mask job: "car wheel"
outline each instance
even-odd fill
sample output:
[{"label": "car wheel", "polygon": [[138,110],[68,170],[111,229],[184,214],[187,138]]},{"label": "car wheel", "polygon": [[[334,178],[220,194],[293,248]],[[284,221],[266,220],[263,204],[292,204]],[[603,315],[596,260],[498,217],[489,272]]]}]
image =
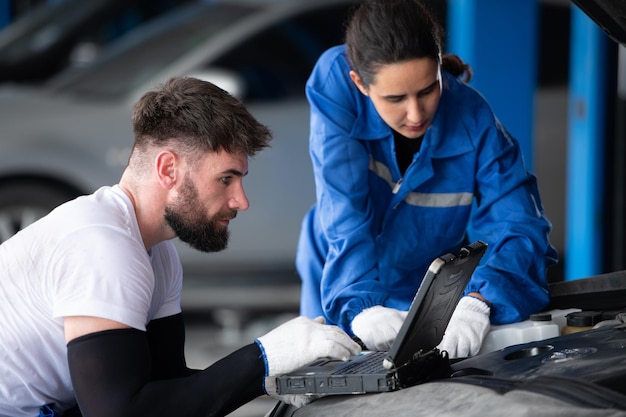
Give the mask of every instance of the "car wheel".
[{"label": "car wheel", "polygon": [[54,183],[48,183],[44,181],[26,180],[4,183],[0,183],[0,242],[3,242],[19,231],[45,215],[58,205],[77,196],[78,192]]}]

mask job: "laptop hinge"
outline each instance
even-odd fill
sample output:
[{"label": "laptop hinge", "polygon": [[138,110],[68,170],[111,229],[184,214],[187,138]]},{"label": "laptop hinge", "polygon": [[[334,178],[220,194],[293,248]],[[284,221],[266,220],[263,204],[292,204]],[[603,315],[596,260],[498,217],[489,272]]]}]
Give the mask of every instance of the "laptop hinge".
[{"label": "laptop hinge", "polygon": [[449,378],[452,373],[450,362],[447,351],[440,351],[436,348],[426,352],[420,351],[414,354],[411,360],[404,364],[396,368],[399,385],[403,388],[439,379]]}]

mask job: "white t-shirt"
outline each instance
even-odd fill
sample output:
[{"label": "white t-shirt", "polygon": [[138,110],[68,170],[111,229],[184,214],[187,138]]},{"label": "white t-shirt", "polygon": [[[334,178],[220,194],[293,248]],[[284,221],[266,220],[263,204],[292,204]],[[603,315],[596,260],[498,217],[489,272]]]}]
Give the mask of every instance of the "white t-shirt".
[{"label": "white t-shirt", "polygon": [[69,374],[63,320],[67,316],[94,316],[114,320],[143,331],[151,320],[180,313],[180,295],[182,287],[182,266],[172,242],[168,241],[156,245],[148,252],[143,244],[132,202],[118,186],[100,188],[92,195],[80,197],[57,208],[47,216],[21,231],[0,246],[0,417],[36,417],[41,406],[52,402],[60,412],[71,408],[75,402]]}]

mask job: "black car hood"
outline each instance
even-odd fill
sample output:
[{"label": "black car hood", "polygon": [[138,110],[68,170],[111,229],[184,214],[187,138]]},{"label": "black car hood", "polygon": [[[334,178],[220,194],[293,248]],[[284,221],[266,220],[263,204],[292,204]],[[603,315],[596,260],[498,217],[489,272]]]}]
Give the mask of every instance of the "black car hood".
[{"label": "black car hood", "polygon": [[626,0],[571,0],[576,5],[601,27],[606,34],[619,43],[626,46]]}]

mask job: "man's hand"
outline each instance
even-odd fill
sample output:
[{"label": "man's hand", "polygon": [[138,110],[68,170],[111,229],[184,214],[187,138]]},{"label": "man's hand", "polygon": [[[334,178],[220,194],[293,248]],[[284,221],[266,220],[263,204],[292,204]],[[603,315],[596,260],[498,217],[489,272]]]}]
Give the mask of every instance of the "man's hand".
[{"label": "man's hand", "polygon": [[409,312],[381,306],[375,306],[364,310],[353,319],[351,326],[354,333],[365,345],[368,349],[380,351],[388,350],[395,339],[408,313]]},{"label": "man's hand", "polygon": [[313,319],[300,316],[281,325],[263,336],[258,338],[257,342],[261,347],[266,365],[266,377],[264,381],[265,392],[272,397],[289,404],[299,407],[307,404],[320,396],[296,395],[278,395],[275,377],[303,366],[317,359],[326,357],[334,359],[346,360],[351,356],[358,354],[361,350],[360,346],[355,342],[344,332],[336,326],[325,325],[323,316]]},{"label": "man's hand", "polygon": [[263,352],[266,363],[267,376],[276,376],[291,371],[307,364],[317,359],[325,357],[336,359],[346,360],[351,356],[358,354],[362,348],[337,326],[325,325],[323,316],[313,319],[301,316],[283,324],[257,339]]},{"label": "man's hand", "polygon": [[474,297],[464,296],[459,302],[446,329],[442,342],[438,346],[439,350],[443,350],[447,351],[450,358],[459,358],[473,356],[477,354],[481,347],[484,339],[490,330],[490,307],[484,302]]}]

